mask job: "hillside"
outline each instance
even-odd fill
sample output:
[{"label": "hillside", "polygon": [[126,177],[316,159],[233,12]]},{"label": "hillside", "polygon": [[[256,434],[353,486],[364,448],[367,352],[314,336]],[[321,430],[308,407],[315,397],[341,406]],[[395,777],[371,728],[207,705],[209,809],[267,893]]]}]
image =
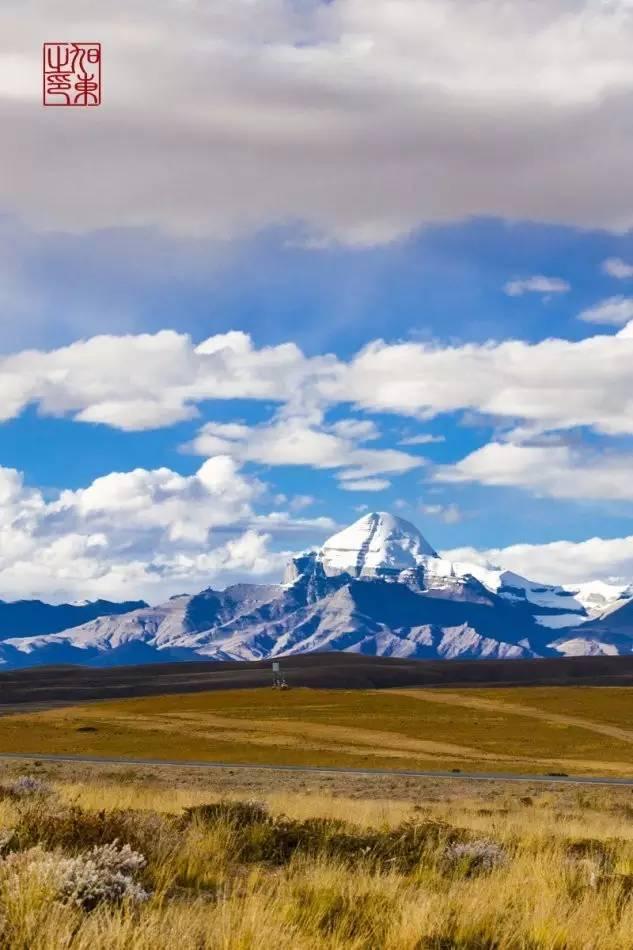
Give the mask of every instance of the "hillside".
[{"label": "hillside", "polygon": [[[332,652],[291,657],[281,661],[286,678],[292,687],[359,689],[416,686],[453,687],[457,686],[548,685],[580,685],[633,686],[633,657],[582,657],[523,660],[415,661]],[[269,688],[271,681],[271,665],[269,661],[249,662],[197,662],[141,665],[101,669],[85,667],[46,667],[0,673],[0,695],[4,707],[36,703],[70,703],[84,700],[259,687]]]}]

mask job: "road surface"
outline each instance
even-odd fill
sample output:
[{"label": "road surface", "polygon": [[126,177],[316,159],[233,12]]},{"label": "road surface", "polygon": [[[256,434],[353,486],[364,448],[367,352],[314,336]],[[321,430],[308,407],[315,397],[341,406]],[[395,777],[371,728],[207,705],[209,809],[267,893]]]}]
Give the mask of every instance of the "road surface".
[{"label": "road surface", "polygon": [[536,774],[486,773],[455,771],[431,771],[345,768],[321,766],[304,766],[175,760],[145,759],[78,755],[9,753],[0,752],[0,759],[52,762],[62,762],[149,767],[153,766],[181,768],[258,770],[303,773],[321,773],[441,779],[456,779],[475,781],[501,781],[531,783],[633,787],[633,777],[627,778],[554,774]]}]

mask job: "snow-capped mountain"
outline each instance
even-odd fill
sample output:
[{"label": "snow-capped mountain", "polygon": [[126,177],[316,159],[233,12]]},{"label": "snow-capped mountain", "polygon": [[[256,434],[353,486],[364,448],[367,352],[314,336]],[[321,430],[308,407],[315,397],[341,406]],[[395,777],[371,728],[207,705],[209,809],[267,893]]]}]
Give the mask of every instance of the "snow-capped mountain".
[{"label": "snow-capped mountain", "polygon": [[438,555],[417,529],[410,523],[386,512],[368,514],[330,538],[323,546],[317,556],[327,575],[346,572],[355,577],[386,576],[391,573],[414,568],[428,558],[437,559]]},{"label": "snow-capped mountain", "polygon": [[501,657],[513,658],[561,655],[633,653],[633,586],[619,587],[596,582],[573,588],[535,583],[514,573],[443,559],[411,523],[388,513],[378,512],[366,515],[328,540],[320,549],[291,559],[281,585],[240,584],[221,591],[207,589],[194,596],[182,595],[155,607],[143,606],[117,615],[113,612],[59,632],[35,631],[30,636],[12,635],[5,629],[0,646],[0,659],[6,667],[66,662],[106,665],[199,658],[250,660],[329,650],[412,658]]}]

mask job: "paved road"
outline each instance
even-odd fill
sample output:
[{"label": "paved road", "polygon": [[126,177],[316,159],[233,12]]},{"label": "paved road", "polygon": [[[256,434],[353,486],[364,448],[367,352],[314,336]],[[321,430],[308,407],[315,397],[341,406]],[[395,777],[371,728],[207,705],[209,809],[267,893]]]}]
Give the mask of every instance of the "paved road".
[{"label": "paved road", "polygon": [[331,767],[256,764],[223,762],[210,762],[190,760],[169,760],[50,754],[0,753],[0,759],[54,762],[69,762],[93,764],[104,764],[211,769],[253,769],[269,771],[307,773],[322,773],[395,777],[403,776],[408,777],[446,779],[460,779],[474,781],[504,781],[526,783],[564,784],[633,787],[633,778],[624,778],[597,776],[590,776],[496,773],[370,769]]}]

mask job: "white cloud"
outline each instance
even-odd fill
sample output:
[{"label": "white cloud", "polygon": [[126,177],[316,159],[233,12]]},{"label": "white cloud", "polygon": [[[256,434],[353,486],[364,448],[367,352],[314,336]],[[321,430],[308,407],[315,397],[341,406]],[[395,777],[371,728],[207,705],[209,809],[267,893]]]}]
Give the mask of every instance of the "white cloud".
[{"label": "white cloud", "polygon": [[179,584],[178,590],[192,590],[192,579],[231,577],[249,575],[255,578],[270,577],[272,572],[279,572],[289,556],[285,553],[274,553],[269,550],[270,535],[262,534],[252,530],[247,530],[238,536],[229,540],[210,551],[195,553],[180,552],[172,555],[157,557],[151,565],[153,569],[158,568],[161,574],[161,585],[168,583],[172,589]]},{"label": "white cloud", "polygon": [[562,540],[544,544],[517,544],[502,548],[479,550],[469,547],[458,548],[444,551],[443,556],[455,561],[478,563],[490,567],[502,567],[538,582],[565,584],[579,584],[595,579],[615,583],[630,583],[633,579],[633,536],[608,539],[597,537],[578,542]]},{"label": "white cloud", "polygon": [[99,420],[125,431],[158,427],[198,415],[198,403],[212,399],[249,399],[280,404],[283,415],[258,428],[236,423],[204,426],[194,446],[203,454],[240,454],[266,464],[306,464],[326,468],[361,465],[369,473],[404,471],[423,460],[399,451],[355,448],[356,456],[346,459],[345,453],[360,442],[375,440],[379,434],[372,420],[347,419],[325,426],[321,420],[326,407],[349,403],[362,410],[394,413],[422,419],[466,409],[512,422],[519,421],[534,432],[588,426],[605,434],[633,434],[633,322],[614,335],[595,335],[578,341],[548,339],[534,344],[517,340],[447,346],[413,342],[389,344],[379,339],[369,344],[347,363],[330,356],[306,357],[293,343],[257,349],[246,334],[235,332],[215,336],[196,347],[187,336],[170,331],[134,336],[99,336],[51,351],[25,351],[0,358],[0,414],[3,419],[13,418],[31,403],[44,415],[69,415],[83,422]]},{"label": "white cloud", "polygon": [[521,296],[527,293],[538,293],[548,295],[554,293],[565,293],[570,291],[571,287],[568,282],[560,278],[536,275],[523,279],[518,279],[508,282],[504,287],[504,291],[507,295],[512,297]]},{"label": "white cloud", "polygon": [[387,412],[427,419],[461,410],[474,411],[510,424],[520,422],[524,431],[535,433],[586,426],[606,435],[633,434],[633,327],[633,322],[615,334],[593,336],[577,341],[548,339],[535,343],[512,340],[479,344],[446,345],[412,342],[390,344],[379,339],[367,345],[347,364],[338,366],[334,373],[319,380],[319,389],[330,403],[347,402],[367,411]]},{"label": "white cloud", "polygon": [[205,544],[211,529],[247,521],[252,515],[251,503],[263,492],[264,486],[255,479],[242,476],[234,460],[226,456],[217,456],[207,460],[193,476],[184,477],[166,468],[151,471],[140,469],[124,473],[113,473],[96,479],[88,488],[62,492],[57,501],[48,506],[49,517],[77,518],[99,530],[107,530],[112,518],[124,517],[126,531],[163,530],[171,541],[190,541]]},{"label": "white cloud", "polygon": [[473,482],[491,486],[511,486],[528,490],[537,495],[571,499],[633,500],[633,454],[618,454],[605,451],[598,453],[562,445],[526,445],[493,442],[483,446],[453,465],[438,467],[434,475],[437,480],[449,483]]},{"label": "white cloud", "polygon": [[47,415],[70,415],[83,422],[98,422],[129,431],[165,426],[197,416],[196,403],[204,400],[241,398],[261,400],[291,401],[303,388],[304,381],[331,372],[336,362],[331,356],[307,359],[293,343],[255,349],[248,334],[236,331],[214,336],[195,346],[187,335],[165,330],[158,333],[122,336],[102,335],[48,352],[29,350],[0,359],[0,418],[9,419],[30,403],[37,403],[41,412]]},{"label": "white cloud", "polygon": [[619,295],[604,300],[590,308],[583,311],[579,314],[579,319],[590,323],[623,326],[633,319],[633,298]]},{"label": "white cloud", "polygon": [[339,437],[359,441],[370,441],[379,438],[380,433],[375,423],[371,420],[360,420],[351,418],[337,421],[329,426],[329,430]]},{"label": "white cloud", "polygon": [[[396,449],[366,447],[381,434],[372,420],[349,417],[327,424],[323,418],[327,409],[351,404],[355,409],[425,419],[459,411],[479,413],[515,428],[515,440],[542,432],[587,427],[606,435],[633,434],[633,321],[614,335],[593,335],[578,341],[550,339],[535,343],[512,340],[476,344],[446,345],[412,342],[390,344],[377,339],[346,363],[330,355],[307,357],[293,343],[257,349],[246,334],[235,332],[214,336],[197,346],[186,335],[171,331],[133,336],[99,336],[48,352],[28,350],[0,358],[0,417],[9,420],[33,403],[41,414],[70,416],[82,422],[98,420],[124,430],[150,429],[197,416],[201,402],[213,399],[253,400],[273,404],[269,420],[256,427],[237,422],[203,425],[191,446],[202,455],[226,455],[267,465],[307,465],[322,469],[347,470],[352,478],[396,474],[425,463],[424,459]],[[401,440],[400,445],[426,444],[431,437],[424,434]]]},{"label": "white cloud", "polygon": [[438,518],[446,524],[457,524],[462,520],[463,515],[459,507],[456,504],[452,503],[447,505],[436,504],[426,505],[421,505],[420,510],[423,514]]},{"label": "white cloud", "polygon": [[421,434],[415,436],[404,438],[399,441],[399,444],[404,446],[421,445],[441,443],[446,441],[445,436],[441,435]]},{"label": "white cloud", "polygon": [[317,499],[311,495],[300,494],[292,496],[288,503],[288,506],[291,511],[300,511],[312,506],[316,503]]},{"label": "white cloud", "polygon": [[[340,0],[329,4],[259,0],[255,16],[251,0],[218,0],[211,4],[162,0],[112,0],[107,5],[85,0],[78,20],[76,0],[33,0],[19,16],[11,2],[0,7],[0,119],[13,148],[0,151],[0,204],[43,226],[74,229],[154,225],[171,230],[223,235],[257,231],[274,221],[305,220],[308,240],[323,242],[328,236],[362,244],[388,240],[424,222],[487,214],[624,230],[633,225],[633,199],[625,188],[633,155],[633,132],[628,121],[633,75],[633,11],[624,1],[572,3],[568,0],[504,3],[494,0]],[[104,106],[78,120],[71,110],[38,110],[39,49],[43,37],[76,35],[99,37],[104,46]]]},{"label": "white cloud", "polygon": [[266,465],[305,465],[320,469],[340,469],[339,478],[356,480],[370,476],[388,473],[399,474],[417,467],[422,463],[419,458],[394,449],[369,449],[359,446],[359,442],[376,438],[378,434],[372,422],[365,425],[354,420],[342,420],[329,427],[322,423],[319,416],[283,415],[269,423],[252,427],[210,423],[205,424],[188,448],[200,455],[226,454],[238,459]]},{"label": "white cloud", "polygon": [[390,481],[385,479],[373,478],[367,478],[365,479],[356,479],[342,480],[340,484],[341,488],[347,491],[362,491],[377,492],[385,490],[390,487]]},{"label": "white cloud", "polygon": [[282,511],[273,511],[263,515],[256,515],[251,520],[252,525],[259,530],[270,532],[276,535],[288,535],[300,533],[304,534],[307,531],[333,533],[337,526],[335,521],[328,516],[321,516],[309,518],[300,518],[290,512]]},{"label": "white cloud", "polygon": [[216,457],[205,461],[195,474],[186,477],[165,468],[150,471],[143,469],[105,475],[83,489],[63,491],[50,501],[38,490],[25,487],[18,471],[0,468],[0,590],[6,599],[41,597],[53,601],[96,598],[164,600],[168,595],[185,591],[194,592],[212,584],[222,587],[247,575],[277,581],[289,553],[272,550],[272,539],[308,532],[325,536],[336,527],[330,518],[298,518],[284,511],[257,513],[252,506],[264,497],[265,485],[241,473],[236,462],[228,457]]},{"label": "white cloud", "polygon": [[620,258],[609,258],[603,262],[602,269],[605,273],[617,279],[627,279],[633,277],[633,265],[627,263]]}]

